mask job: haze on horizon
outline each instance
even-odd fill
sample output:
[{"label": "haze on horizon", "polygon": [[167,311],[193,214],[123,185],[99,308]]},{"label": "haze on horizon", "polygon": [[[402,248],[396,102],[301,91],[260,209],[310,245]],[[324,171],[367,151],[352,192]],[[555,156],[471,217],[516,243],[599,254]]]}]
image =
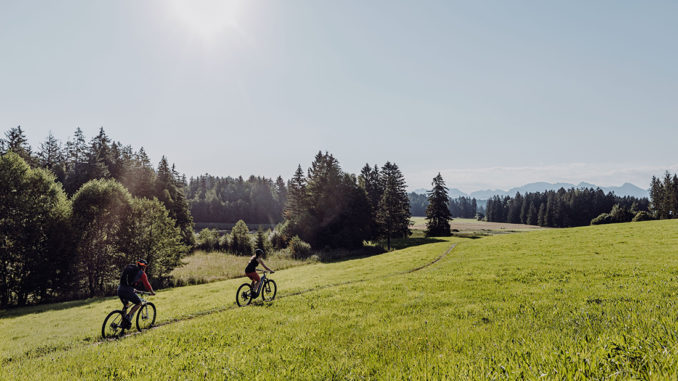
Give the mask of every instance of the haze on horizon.
[{"label": "haze on horizon", "polygon": [[290,178],[299,163],[306,169],[319,150],[332,152],[347,172],[357,173],[366,162],[381,165],[388,160],[399,164],[411,189],[428,188],[432,178],[440,171],[449,186],[468,192],[483,189],[507,189],[532,182],[588,182],[605,187],[629,182],[646,189],[652,175],[661,176],[665,170],[678,171],[675,144],[678,139],[678,53],[676,46],[678,3],[668,1],[632,2],[468,2],[318,1],[170,0],[98,2],[77,0],[69,2],[5,2],[0,7],[0,125],[2,132],[21,124],[35,151],[50,131],[64,143],[79,125],[90,139],[102,125],[112,139],[146,150],[155,164],[163,154],[189,177],[207,173],[219,176],[257,175]]}]

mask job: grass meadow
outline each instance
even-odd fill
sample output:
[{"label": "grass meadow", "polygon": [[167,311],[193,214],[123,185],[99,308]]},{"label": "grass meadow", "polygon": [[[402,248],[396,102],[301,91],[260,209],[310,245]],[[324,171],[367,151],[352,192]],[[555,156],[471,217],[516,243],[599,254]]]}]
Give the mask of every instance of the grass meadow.
[{"label": "grass meadow", "polygon": [[[242,277],[246,266],[249,261],[250,256],[240,256],[218,252],[212,252],[196,251],[183,260],[183,265],[173,270],[170,274],[176,284],[197,284]],[[265,264],[274,270],[281,270],[292,267],[313,263],[313,260],[298,260],[282,255],[274,255],[264,259]]]},{"label": "grass meadow", "polygon": [[630,379],[675,379],[678,375],[678,306],[676,302],[678,274],[678,221],[668,220],[565,229],[553,229],[491,236],[476,240],[453,237],[376,256],[343,262],[314,264],[286,269],[273,275],[280,290],[275,302],[235,309],[234,291],[243,278],[166,290],[151,299],[158,307],[159,327],[114,341],[100,342],[97,335],[106,313],[120,303],[110,298],[0,312],[0,379],[281,379]]}]

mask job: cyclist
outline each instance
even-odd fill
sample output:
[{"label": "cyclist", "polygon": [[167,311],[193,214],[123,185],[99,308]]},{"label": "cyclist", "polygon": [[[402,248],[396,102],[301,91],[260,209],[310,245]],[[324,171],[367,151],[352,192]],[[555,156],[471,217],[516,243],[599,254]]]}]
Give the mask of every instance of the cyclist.
[{"label": "cyclist", "polygon": [[125,317],[123,324],[125,329],[131,328],[131,320],[135,313],[141,306],[141,298],[135,293],[135,289],[140,289],[141,285],[153,295],[156,295],[147,279],[146,270],[148,264],[146,260],[140,259],[134,264],[130,264],[126,266],[122,273],[117,293],[125,308],[128,302],[132,302],[134,306]]},{"label": "cyclist", "polygon": [[267,267],[263,261],[261,257],[264,253],[261,249],[257,248],[254,255],[250,259],[245,269],[245,273],[252,281],[252,288],[255,293],[257,289],[260,277],[256,271],[257,264],[261,264],[264,268],[274,274],[274,271]]}]

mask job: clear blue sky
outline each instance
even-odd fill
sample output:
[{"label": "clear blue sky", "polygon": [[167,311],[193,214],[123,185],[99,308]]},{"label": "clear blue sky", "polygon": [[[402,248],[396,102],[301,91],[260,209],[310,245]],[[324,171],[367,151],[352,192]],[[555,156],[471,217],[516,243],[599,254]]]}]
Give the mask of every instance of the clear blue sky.
[{"label": "clear blue sky", "polygon": [[185,174],[291,176],[298,163],[307,168],[317,150],[333,152],[346,171],[357,173],[365,162],[382,164],[388,160],[400,165],[411,189],[426,187],[439,170],[449,185],[468,192],[486,188],[508,188],[534,181],[587,181],[602,185],[619,185],[628,181],[647,188],[650,176],[678,170],[678,21],[677,1],[351,1],[137,0],[111,1],[75,0],[71,1],[17,1],[0,3],[0,125],[3,131],[21,124],[35,149],[50,131],[65,142],[79,125],[90,139],[102,125],[111,137],[136,148],[143,146],[156,164],[164,153]]}]

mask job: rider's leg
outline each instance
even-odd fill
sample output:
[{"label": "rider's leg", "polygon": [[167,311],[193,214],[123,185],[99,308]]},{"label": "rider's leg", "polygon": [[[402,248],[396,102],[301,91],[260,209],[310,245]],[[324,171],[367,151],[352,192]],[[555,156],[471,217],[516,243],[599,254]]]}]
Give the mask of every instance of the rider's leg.
[{"label": "rider's leg", "polygon": [[142,305],[141,303],[134,305],[130,311],[127,315],[127,319],[131,322],[132,319],[135,313]]}]

